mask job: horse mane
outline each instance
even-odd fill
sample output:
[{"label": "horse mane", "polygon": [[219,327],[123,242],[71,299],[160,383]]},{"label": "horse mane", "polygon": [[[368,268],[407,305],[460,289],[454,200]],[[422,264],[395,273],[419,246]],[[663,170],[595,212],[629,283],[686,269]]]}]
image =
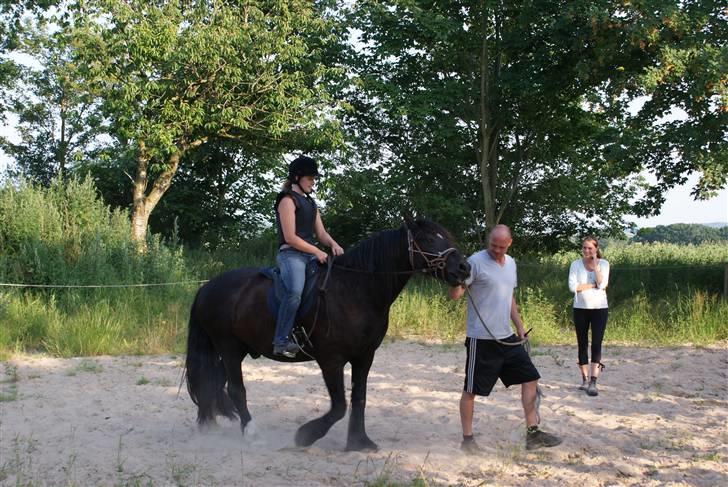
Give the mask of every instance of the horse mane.
[{"label": "horse mane", "polygon": [[[397,267],[398,260],[405,245],[405,225],[395,229],[384,230],[374,234],[363,240],[335,260],[336,265],[364,271],[391,272],[404,270]],[[414,233],[415,239],[420,233],[439,234],[453,243],[453,239],[448,231],[438,224],[428,219],[421,219],[416,221],[417,228]]]},{"label": "horse mane", "polygon": [[405,238],[404,227],[380,231],[359,242],[352,248],[336,258],[334,264],[338,266],[370,272],[391,272],[403,269],[397,269],[398,258],[401,256],[402,250],[406,245],[403,241]]}]

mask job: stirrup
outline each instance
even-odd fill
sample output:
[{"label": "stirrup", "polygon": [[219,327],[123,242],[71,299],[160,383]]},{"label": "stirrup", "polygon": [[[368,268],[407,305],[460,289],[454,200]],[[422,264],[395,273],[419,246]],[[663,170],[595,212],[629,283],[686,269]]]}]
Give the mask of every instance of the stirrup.
[{"label": "stirrup", "polygon": [[273,345],[273,354],[277,356],[283,356],[289,358],[295,358],[296,355],[300,348],[294,341],[290,340],[282,345]]},{"label": "stirrup", "polygon": [[313,349],[313,346],[307,333],[305,329],[301,326],[296,326],[293,330],[291,334],[294,342],[301,348],[307,346]]}]

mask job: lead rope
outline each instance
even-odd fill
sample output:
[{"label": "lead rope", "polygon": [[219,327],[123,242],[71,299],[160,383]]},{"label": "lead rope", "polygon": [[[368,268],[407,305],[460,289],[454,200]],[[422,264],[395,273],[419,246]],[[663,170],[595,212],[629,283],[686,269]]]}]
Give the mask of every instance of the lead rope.
[{"label": "lead rope", "polygon": [[528,341],[527,337],[516,342],[506,342],[502,340],[497,339],[493,333],[489,329],[485,323],[477,307],[471,294],[469,285],[465,285],[465,290],[474,310],[480,322],[488,334],[498,343],[502,345],[511,346],[517,346],[522,345]]},{"label": "lead rope", "polygon": [[[541,422],[540,407],[543,397],[545,397],[539,384],[537,382],[536,397],[536,402],[535,407],[537,416],[538,424]],[[524,347],[526,351],[530,357],[531,351],[531,347],[530,343],[527,339]]]}]

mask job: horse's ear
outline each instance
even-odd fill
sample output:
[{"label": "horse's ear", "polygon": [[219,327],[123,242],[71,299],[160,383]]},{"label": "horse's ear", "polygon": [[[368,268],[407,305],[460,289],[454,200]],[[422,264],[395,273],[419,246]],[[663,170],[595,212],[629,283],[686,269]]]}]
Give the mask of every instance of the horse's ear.
[{"label": "horse's ear", "polygon": [[416,227],[416,223],[414,218],[409,210],[403,210],[403,218],[406,225],[410,230],[412,230]]}]

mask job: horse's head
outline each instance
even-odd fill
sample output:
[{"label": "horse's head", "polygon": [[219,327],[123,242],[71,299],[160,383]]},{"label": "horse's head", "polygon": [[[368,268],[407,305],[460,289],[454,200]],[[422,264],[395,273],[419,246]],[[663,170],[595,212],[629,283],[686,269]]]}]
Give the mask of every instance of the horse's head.
[{"label": "horse's head", "polygon": [[470,266],[466,260],[455,247],[449,234],[443,227],[429,220],[415,220],[406,216],[405,221],[408,233],[408,247],[410,262],[414,270],[421,270],[429,273],[453,286],[461,284],[470,276]]}]

